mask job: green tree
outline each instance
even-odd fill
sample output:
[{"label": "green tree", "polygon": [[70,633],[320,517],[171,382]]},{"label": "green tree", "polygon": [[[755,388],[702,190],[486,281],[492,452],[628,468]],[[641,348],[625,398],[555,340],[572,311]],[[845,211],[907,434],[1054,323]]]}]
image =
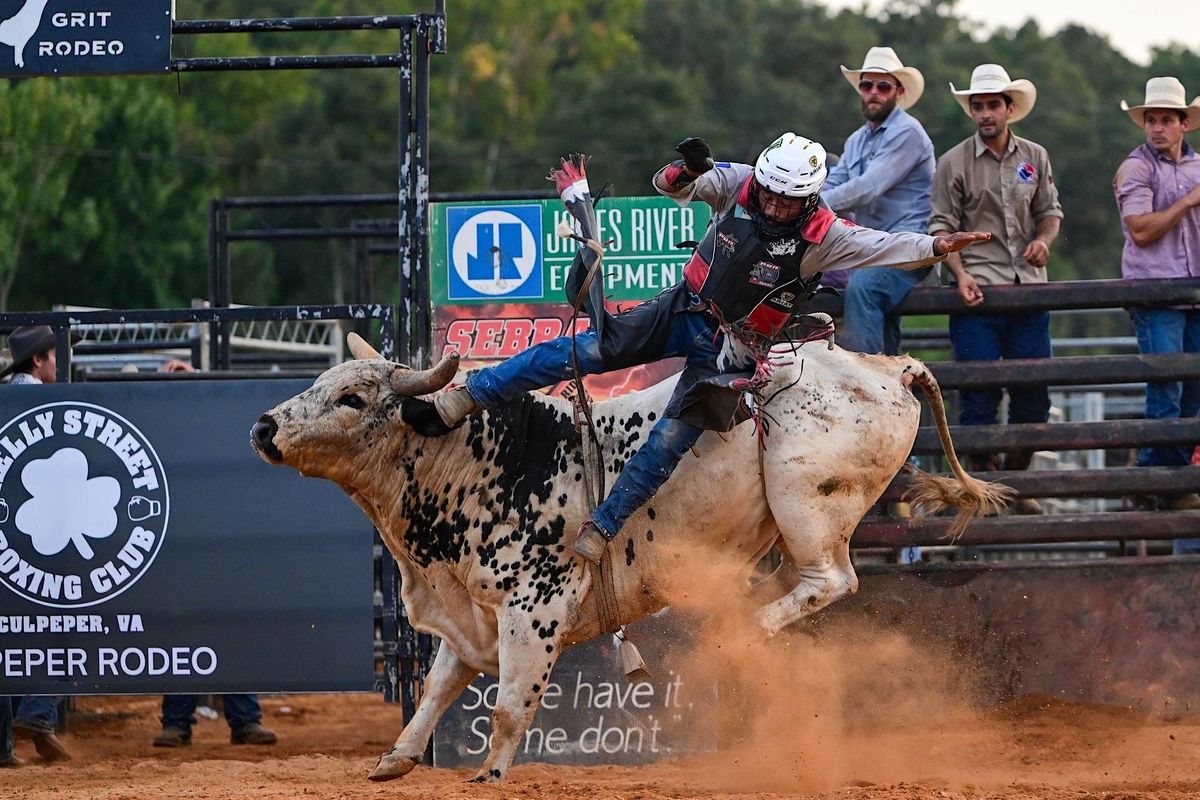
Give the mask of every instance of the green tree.
[{"label": "green tree", "polygon": [[38,243],[59,236],[76,246],[100,225],[93,203],[68,197],[68,188],[82,153],[94,140],[100,117],[100,103],[64,82],[46,80],[0,83],[0,215],[0,310],[7,310],[18,276],[33,274],[42,266],[30,255]]}]

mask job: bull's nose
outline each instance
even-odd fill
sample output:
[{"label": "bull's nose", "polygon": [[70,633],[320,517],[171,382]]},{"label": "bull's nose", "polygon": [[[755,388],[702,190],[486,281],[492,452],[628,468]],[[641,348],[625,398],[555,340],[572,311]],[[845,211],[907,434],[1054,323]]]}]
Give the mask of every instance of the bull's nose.
[{"label": "bull's nose", "polygon": [[273,460],[280,461],[284,457],[272,440],[279,429],[275,420],[269,415],[264,414],[251,428],[251,440],[256,449]]}]

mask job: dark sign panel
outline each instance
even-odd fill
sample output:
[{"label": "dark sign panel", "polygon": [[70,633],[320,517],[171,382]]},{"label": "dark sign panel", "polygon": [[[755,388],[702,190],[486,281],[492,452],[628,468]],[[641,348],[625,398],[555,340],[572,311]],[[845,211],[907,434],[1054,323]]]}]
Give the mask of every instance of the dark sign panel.
[{"label": "dark sign panel", "polygon": [[[639,764],[716,750],[717,743],[715,717],[717,688],[711,673],[703,675],[687,664],[693,636],[672,613],[641,621],[630,629],[651,672],[651,680],[633,683],[623,675],[613,637],[605,635],[566,650],[556,664],[536,717],[520,743],[515,762],[540,762],[578,765],[599,764]],[[475,680],[444,716],[434,733],[434,765],[439,767],[480,766],[488,753],[498,688],[496,679],[481,677]]]},{"label": "dark sign panel", "polygon": [[310,385],[308,381],[185,382],[0,387],[0,682],[11,694],[168,693],[371,689],[373,670],[372,534],[368,520],[337,487],[261,461],[249,448],[249,428],[264,411]]},{"label": "dark sign panel", "polygon": [[74,75],[133,73],[161,73],[169,70],[172,14],[172,0],[0,0],[0,76]]}]

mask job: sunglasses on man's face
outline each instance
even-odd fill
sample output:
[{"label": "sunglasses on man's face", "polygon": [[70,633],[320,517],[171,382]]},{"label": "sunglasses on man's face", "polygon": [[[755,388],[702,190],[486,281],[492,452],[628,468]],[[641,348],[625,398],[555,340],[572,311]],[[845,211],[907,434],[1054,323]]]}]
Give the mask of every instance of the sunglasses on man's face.
[{"label": "sunglasses on man's face", "polygon": [[873,87],[877,89],[880,93],[885,95],[891,93],[891,91],[897,87],[897,84],[886,80],[873,81],[868,79],[863,79],[858,82],[858,87],[863,93],[870,92]]}]

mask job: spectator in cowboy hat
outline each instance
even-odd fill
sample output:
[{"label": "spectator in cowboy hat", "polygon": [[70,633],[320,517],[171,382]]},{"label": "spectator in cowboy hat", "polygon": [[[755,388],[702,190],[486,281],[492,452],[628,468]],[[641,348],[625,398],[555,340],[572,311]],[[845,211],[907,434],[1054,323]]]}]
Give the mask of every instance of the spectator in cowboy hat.
[{"label": "spectator in cowboy hat", "polygon": [[54,331],[47,325],[19,326],[9,336],[9,346],[13,362],[0,373],[0,378],[12,374],[9,384],[27,384],[54,383],[57,379],[56,343]]},{"label": "spectator in cowboy hat", "polygon": [[[1184,86],[1176,77],[1153,77],[1146,83],[1144,103],[1131,107],[1122,99],[1121,107],[1145,134],[1145,142],[1131,152],[1118,169],[1114,178],[1114,189],[1125,241],[1122,256],[1122,273],[1125,280],[1200,277],[1200,157],[1183,137],[1200,126],[1200,97],[1187,104]],[[1141,353],[1200,352],[1200,311],[1195,305],[1169,308],[1139,308],[1130,310]],[[1200,380],[1147,383],[1145,417],[1151,419],[1190,417],[1200,415]],[[1183,466],[1189,464],[1193,447],[1164,446],[1141,449],[1137,464],[1144,466]],[[1200,494],[1192,493],[1154,498],[1156,504],[1171,510],[1200,509]],[[1200,552],[1200,539],[1176,540],[1175,552]]]},{"label": "spectator in cowboy hat", "polygon": [[[871,47],[858,70],[841,66],[842,75],[857,90],[866,122],[846,139],[841,160],[829,171],[822,197],[838,215],[852,216],[857,224],[889,232],[905,231],[926,233],[931,213],[931,192],[935,166],[934,147],[923,126],[907,112],[922,97],[925,81],[919,69],[904,65],[892,47]],[[934,267],[905,271],[881,266],[851,271],[843,296],[843,318],[837,342],[845,348],[859,352],[900,354],[900,324],[892,312],[913,287],[922,282]]]},{"label": "spectator in cowboy hat", "polygon": [[[55,733],[58,717],[59,698],[51,696],[29,696],[21,698],[0,697],[0,703],[9,706],[0,710],[0,727],[9,728],[0,732],[0,766],[19,766],[22,762],[11,752],[12,735],[29,740],[34,744],[37,753],[48,762],[70,760],[70,755]],[[54,331],[47,325],[17,327],[8,337],[12,363],[0,373],[0,378],[12,373],[9,384],[32,384],[55,383],[57,378],[56,345]],[[2,751],[7,744],[7,758]]]},{"label": "spectator in cowboy hat", "polygon": [[[931,233],[958,230],[963,225],[993,233],[991,240],[946,259],[963,303],[970,308],[985,303],[985,288],[994,285],[1046,283],[1050,247],[1057,236],[1063,214],[1051,173],[1050,159],[1043,147],[1010,131],[1009,125],[1027,117],[1036,100],[1036,87],[1026,79],[1012,80],[1002,65],[984,64],[974,69],[968,90],[959,90],[950,84],[952,95],[976,125],[976,133],[939,157],[934,182]],[[956,360],[972,361],[1047,358],[1052,354],[1048,311],[950,315],[950,334]],[[1049,396],[1046,386],[1009,387],[1009,423],[1043,423],[1048,420]],[[964,390],[960,392],[962,425],[996,424],[1002,389]],[[1011,470],[1027,469],[1033,453],[1008,453],[1005,467]],[[1020,513],[1041,514],[1040,505],[1032,498],[1018,498],[1013,506]],[[998,468],[998,457],[977,463],[977,468]]]}]

